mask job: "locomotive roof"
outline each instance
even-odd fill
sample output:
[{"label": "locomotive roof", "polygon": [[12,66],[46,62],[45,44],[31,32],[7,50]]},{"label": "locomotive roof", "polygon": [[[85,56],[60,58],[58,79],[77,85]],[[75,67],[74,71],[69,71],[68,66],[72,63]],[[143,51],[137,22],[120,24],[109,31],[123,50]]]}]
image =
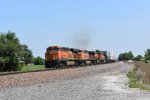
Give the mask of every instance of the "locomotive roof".
[{"label": "locomotive roof", "polygon": [[105,54],[108,52],[106,51],[102,51],[98,52],[94,51],[90,51],[79,49],[66,47],[54,46],[50,46],[46,49],[51,48],[57,48],[61,50],[69,51],[78,52],[87,52],[92,54],[96,53],[100,53]]},{"label": "locomotive roof", "polygon": [[70,50],[75,52],[79,52],[80,50],[79,49],[71,48]]},{"label": "locomotive roof", "polygon": [[62,48],[59,46],[50,46],[47,48]]}]

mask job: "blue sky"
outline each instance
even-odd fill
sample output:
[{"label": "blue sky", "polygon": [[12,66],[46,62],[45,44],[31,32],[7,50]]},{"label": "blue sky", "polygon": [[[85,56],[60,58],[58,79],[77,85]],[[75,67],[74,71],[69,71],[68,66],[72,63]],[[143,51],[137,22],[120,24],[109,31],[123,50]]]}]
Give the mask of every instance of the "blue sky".
[{"label": "blue sky", "polygon": [[117,55],[122,52],[125,52],[131,50],[135,55],[140,54],[144,54],[145,49],[149,48],[150,26],[150,0],[0,0],[0,32],[6,32],[9,30],[15,32],[20,39],[23,44],[27,44],[33,52],[34,56],[39,56],[44,57],[45,50],[48,46],[55,45],[63,46],[68,47],[75,47],[83,49],[93,50],[97,49],[104,50],[108,50],[112,51]]}]

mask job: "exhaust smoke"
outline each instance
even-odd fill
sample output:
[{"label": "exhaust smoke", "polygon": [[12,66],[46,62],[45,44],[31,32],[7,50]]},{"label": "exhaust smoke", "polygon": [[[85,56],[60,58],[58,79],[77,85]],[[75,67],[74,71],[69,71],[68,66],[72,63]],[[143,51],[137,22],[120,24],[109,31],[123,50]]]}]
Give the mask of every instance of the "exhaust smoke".
[{"label": "exhaust smoke", "polygon": [[88,49],[88,48],[90,44],[90,33],[86,31],[81,31],[76,33],[75,33],[72,40],[72,44],[75,48],[84,49]]}]

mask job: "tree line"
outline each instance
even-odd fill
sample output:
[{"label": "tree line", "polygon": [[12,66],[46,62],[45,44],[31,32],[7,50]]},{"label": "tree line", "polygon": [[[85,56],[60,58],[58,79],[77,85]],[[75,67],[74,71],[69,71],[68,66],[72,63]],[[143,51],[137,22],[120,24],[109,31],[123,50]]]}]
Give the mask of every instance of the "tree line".
[{"label": "tree line", "polygon": [[150,61],[150,49],[147,49],[144,56],[140,55],[138,55],[134,57],[133,53],[132,52],[132,51],[127,52],[119,54],[118,60],[122,61],[125,60],[130,60],[141,61],[142,60],[146,62]]},{"label": "tree line", "polygon": [[[26,44],[21,44],[19,38],[17,38],[15,33],[10,31],[6,32],[8,33],[0,33],[0,70],[2,71],[13,70],[17,70],[19,68],[19,64],[23,64],[27,65],[28,63],[32,63],[36,61],[35,65],[36,64],[40,64],[39,63],[43,62],[43,61],[44,60],[40,57],[36,57],[38,58],[33,57],[32,51],[30,50]],[[43,64],[45,63],[41,63]],[[41,60],[42,59],[42,61]]]}]

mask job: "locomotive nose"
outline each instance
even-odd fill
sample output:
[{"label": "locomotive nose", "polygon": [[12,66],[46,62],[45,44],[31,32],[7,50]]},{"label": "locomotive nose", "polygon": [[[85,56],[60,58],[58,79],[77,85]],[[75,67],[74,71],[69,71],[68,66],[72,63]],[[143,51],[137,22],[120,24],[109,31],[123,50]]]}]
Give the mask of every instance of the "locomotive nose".
[{"label": "locomotive nose", "polygon": [[45,54],[45,58],[50,60],[51,58],[52,60],[52,52],[46,52]]},{"label": "locomotive nose", "polygon": [[45,59],[52,60],[60,58],[59,57],[59,53],[57,52],[47,52],[45,56],[47,58]]}]

